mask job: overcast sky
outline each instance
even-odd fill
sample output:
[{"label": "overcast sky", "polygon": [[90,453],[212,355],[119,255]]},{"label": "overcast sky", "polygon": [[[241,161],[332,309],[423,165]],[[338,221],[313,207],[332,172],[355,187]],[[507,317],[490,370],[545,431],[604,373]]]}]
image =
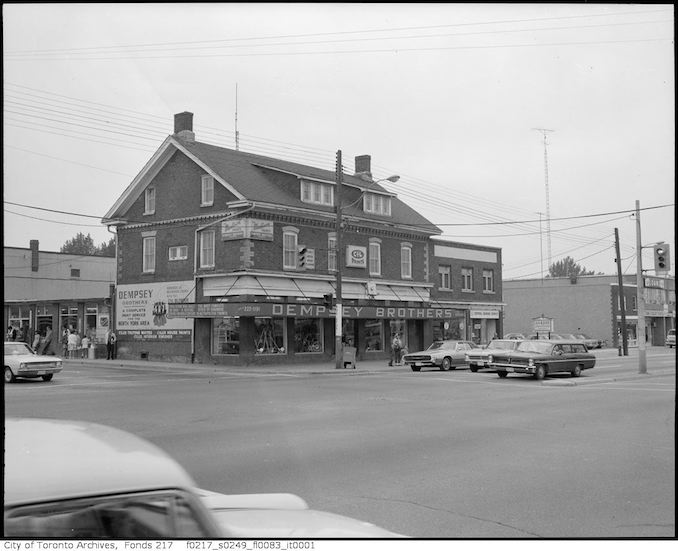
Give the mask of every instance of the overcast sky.
[{"label": "overcast sky", "polygon": [[[675,248],[675,108],[673,5],[549,4],[3,4],[4,133],[4,245],[27,248],[31,239],[39,239],[41,249],[56,251],[77,232],[90,233],[98,245],[112,237],[99,221],[172,130],[174,113],[193,111],[196,140],[235,148],[236,95],[240,149],[333,170],[336,150],[343,151],[345,170],[353,172],[355,155],[370,154],[375,178],[398,174],[402,179],[386,187],[439,226],[447,239],[503,248],[504,278],[539,277],[548,264],[569,255],[588,269],[614,274],[614,227],[619,228],[624,273],[635,273],[636,223],[630,212],[640,200],[643,245],[666,240]],[[652,267],[652,251],[644,250],[644,268]]]}]

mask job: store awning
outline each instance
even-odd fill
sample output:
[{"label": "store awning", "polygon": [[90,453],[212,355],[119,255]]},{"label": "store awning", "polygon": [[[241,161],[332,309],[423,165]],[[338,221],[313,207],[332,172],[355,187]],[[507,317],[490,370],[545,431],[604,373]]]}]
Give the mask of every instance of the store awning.
[{"label": "store awning", "polygon": [[[248,295],[274,297],[288,297],[321,298],[327,294],[335,294],[335,281],[329,281],[299,278],[295,277],[281,277],[250,275],[234,275],[230,276],[207,278],[203,278],[203,295],[210,297],[222,297]],[[342,286],[342,297],[346,299],[370,299],[374,300],[406,302],[430,302],[430,293],[428,287],[385,284],[378,283],[370,290],[377,291],[373,294],[368,294],[368,285],[364,282],[343,281]]]}]

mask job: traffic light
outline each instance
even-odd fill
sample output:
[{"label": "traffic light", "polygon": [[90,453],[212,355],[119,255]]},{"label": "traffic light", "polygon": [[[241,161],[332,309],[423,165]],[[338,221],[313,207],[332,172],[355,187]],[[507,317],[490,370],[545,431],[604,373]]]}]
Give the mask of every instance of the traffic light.
[{"label": "traffic light", "polygon": [[670,267],[670,249],[669,245],[665,244],[655,244],[654,247],[654,254],[655,272],[665,272],[669,271]]},{"label": "traffic light", "polygon": [[333,306],[333,295],[334,294],[330,293],[328,294],[324,294],[323,297],[324,301],[324,305],[328,308],[332,308]]},{"label": "traffic light", "polygon": [[306,258],[307,248],[304,246],[300,246],[298,250],[298,268],[303,269],[305,268],[306,262]]}]

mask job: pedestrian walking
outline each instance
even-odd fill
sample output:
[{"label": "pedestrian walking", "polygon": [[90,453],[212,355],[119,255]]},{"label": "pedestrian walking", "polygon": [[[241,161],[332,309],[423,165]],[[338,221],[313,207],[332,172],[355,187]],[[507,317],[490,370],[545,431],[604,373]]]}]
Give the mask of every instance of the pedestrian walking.
[{"label": "pedestrian walking", "polygon": [[112,329],[109,329],[106,334],[107,359],[115,359],[116,353],[115,347],[117,339],[115,334]]},{"label": "pedestrian walking", "polygon": [[86,333],[81,341],[81,358],[86,359],[88,358],[89,340],[89,339]]},{"label": "pedestrian walking", "polygon": [[40,349],[39,354],[44,355],[50,354],[55,355],[51,348],[52,342],[53,334],[51,326],[47,326],[44,339],[41,340]]},{"label": "pedestrian walking", "polygon": [[402,347],[402,342],[398,333],[395,333],[391,343],[391,358],[388,365],[392,367],[395,361],[396,366],[400,364],[401,353]]},{"label": "pedestrian walking", "polygon": [[78,333],[74,331],[68,334],[67,340],[68,354],[69,359],[75,359],[78,347]]}]

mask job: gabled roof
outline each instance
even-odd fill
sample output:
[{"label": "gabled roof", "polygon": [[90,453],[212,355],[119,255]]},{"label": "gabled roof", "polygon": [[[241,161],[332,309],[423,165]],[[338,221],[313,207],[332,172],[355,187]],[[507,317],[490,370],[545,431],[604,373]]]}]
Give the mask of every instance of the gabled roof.
[{"label": "gabled roof", "polygon": [[[263,205],[333,212],[333,208],[303,203],[298,194],[291,194],[273,178],[271,174],[335,184],[335,172],[280,159],[239,151],[200,142],[184,140],[175,135],[170,135],[102,219],[102,223],[109,224],[117,220],[124,220],[127,211],[174,153],[179,151],[200,166],[218,182],[242,201],[249,201]],[[416,211],[378,184],[371,183],[355,175],[344,174],[342,181],[345,185],[363,189],[369,188],[371,192],[392,196],[392,217],[386,218],[365,214],[358,206],[347,207],[344,213],[394,224],[415,227],[424,233],[441,234],[440,230]]]}]

